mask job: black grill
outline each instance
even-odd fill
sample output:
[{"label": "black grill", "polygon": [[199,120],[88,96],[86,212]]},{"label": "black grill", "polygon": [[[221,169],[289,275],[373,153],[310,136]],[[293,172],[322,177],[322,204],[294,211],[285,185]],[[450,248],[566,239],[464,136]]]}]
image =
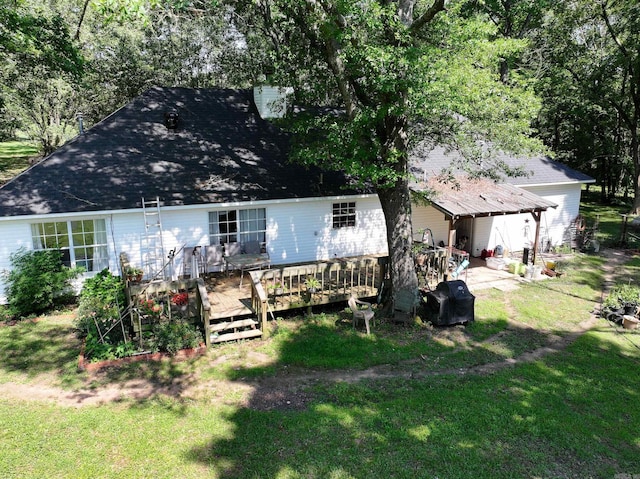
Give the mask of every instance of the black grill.
[{"label": "black grill", "polygon": [[474,320],[474,304],[475,298],[469,291],[464,281],[460,280],[440,282],[434,291],[427,293],[427,308],[430,321],[435,325],[449,325],[469,322]]}]

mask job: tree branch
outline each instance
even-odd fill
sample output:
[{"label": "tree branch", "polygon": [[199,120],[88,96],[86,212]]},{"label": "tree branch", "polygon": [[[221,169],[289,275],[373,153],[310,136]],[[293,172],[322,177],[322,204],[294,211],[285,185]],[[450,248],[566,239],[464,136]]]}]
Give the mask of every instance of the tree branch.
[{"label": "tree branch", "polygon": [[608,31],[611,37],[625,58],[629,58],[629,54],[625,46],[621,43],[612,26],[607,12],[605,4],[601,4],[602,16]]},{"label": "tree branch", "polygon": [[[434,3],[418,18],[411,24],[409,28],[412,33],[415,33],[421,29],[425,25],[429,23],[434,19],[437,14],[445,9],[445,0],[434,0]],[[411,11],[413,11],[413,5],[415,2],[408,0],[400,0],[400,4],[410,4]]]},{"label": "tree branch", "polygon": [[74,42],[75,41],[79,40],[82,23],[83,23],[90,0],[85,0],[80,17],[78,21],[78,22],[75,34],[73,38]]}]

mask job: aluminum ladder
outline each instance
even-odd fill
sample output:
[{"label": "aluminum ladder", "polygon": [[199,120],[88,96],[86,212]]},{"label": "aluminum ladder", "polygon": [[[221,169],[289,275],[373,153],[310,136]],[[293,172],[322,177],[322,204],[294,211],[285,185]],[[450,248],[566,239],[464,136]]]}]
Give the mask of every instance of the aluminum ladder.
[{"label": "aluminum ladder", "polygon": [[145,237],[143,241],[142,256],[143,269],[149,280],[165,279],[165,258],[163,240],[163,234],[159,196],[152,200],[146,200],[143,196],[142,201],[143,214],[145,225]]}]

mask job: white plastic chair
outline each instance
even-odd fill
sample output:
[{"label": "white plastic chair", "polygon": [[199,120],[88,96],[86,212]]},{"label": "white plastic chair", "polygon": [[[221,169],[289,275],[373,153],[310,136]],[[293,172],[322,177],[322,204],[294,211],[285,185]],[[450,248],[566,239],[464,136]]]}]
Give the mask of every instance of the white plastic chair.
[{"label": "white plastic chair", "polygon": [[370,303],[358,300],[355,296],[351,296],[348,301],[349,308],[350,308],[353,314],[353,327],[356,328],[356,323],[360,320],[364,320],[366,328],[367,334],[368,336],[370,333],[370,321],[372,321],[374,317],[375,313]]}]

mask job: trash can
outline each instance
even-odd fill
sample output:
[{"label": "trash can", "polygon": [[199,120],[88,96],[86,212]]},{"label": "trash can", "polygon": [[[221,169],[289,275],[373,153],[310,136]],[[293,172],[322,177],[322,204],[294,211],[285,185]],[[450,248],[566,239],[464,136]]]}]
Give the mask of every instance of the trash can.
[{"label": "trash can", "polygon": [[475,298],[469,291],[464,281],[460,280],[440,282],[434,291],[427,293],[427,308],[429,319],[434,325],[448,325],[466,323],[474,320],[474,304]]}]

